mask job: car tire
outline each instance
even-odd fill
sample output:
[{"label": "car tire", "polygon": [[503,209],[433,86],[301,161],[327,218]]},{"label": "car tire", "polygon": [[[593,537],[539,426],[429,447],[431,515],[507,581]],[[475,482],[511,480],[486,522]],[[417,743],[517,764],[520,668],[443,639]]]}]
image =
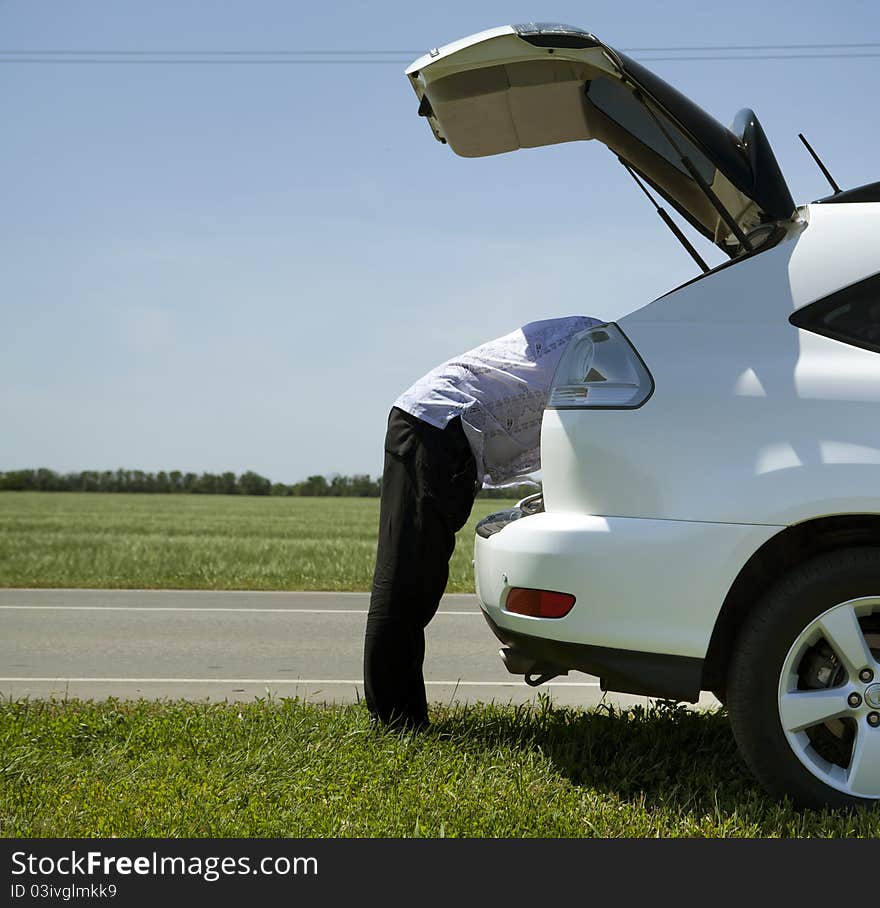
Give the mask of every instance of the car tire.
[{"label": "car tire", "polygon": [[779,580],[759,599],[740,631],[732,654],[726,687],[726,704],[733,732],[743,758],[766,790],[776,797],[790,796],[798,806],[813,808],[880,807],[880,591],[880,548],[850,548],[826,553],[801,564]]}]

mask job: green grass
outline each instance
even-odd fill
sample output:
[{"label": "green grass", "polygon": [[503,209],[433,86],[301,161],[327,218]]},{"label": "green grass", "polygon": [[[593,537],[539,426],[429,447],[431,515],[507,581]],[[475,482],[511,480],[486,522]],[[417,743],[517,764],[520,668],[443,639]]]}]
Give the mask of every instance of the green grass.
[{"label": "green grass", "polygon": [[725,716],[663,707],[651,710],[583,712],[542,702],[536,707],[482,705],[432,709],[433,730],[420,738],[372,731],[362,706],[324,707],[292,700],[258,701],[247,705],[107,701],[99,703],[71,701],[20,701],[0,703],[0,836],[363,837],[391,836],[544,837],[759,836],[880,837],[880,812],[799,812],[766,798],[740,763]]},{"label": "green grass", "polygon": [[[238,496],[158,495],[76,493],[0,492],[0,587],[143,588],[286,590],[368,590],[374,565],[379,503],[377,499],[273,498]],[[449,592],[473,592],[472,557],[474,524],[482,517],[505,506],[504,500],[477,500],[470,523],[460,532],[450,568]]]}]

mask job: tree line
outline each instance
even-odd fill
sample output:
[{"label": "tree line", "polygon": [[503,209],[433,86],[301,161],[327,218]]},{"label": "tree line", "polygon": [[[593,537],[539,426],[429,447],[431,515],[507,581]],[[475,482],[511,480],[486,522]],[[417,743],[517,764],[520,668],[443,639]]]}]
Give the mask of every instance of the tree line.
[{"label": "tree line", "polygon": [[[238,475],[233,472],[196,474],[191,472],[173,471],[146,472],[140,470],[88,471],[61,473],[45,468],[0,472],[0,491],[109,492],[180,494],[212,494],[310,497],[379,497],[381,490],[381,477],[373,478],[366,474],[324,476],[315,474],[300,482],[289,484],[274,482],[252,471]],[[503,489],[483,489],[479,496],[491,498],[512,498],[523,497],[537,490],[534,485],[525,484]]]}]

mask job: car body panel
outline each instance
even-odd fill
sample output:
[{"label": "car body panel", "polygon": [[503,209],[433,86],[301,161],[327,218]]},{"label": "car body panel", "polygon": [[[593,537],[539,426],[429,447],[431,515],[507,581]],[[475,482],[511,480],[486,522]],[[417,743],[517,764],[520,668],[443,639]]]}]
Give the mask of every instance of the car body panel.
[{"label": "car body panel", "polygon": [[[781,527],[610,517],[565,513],[545,513],[518,519],[488,538],[475,537],[476,589],[482,608],[497,625],[528,635],[611,648],[702,658],[706,655],[718,609],[744,562],[764,543],[778,532]],[[546,589],[574,594],[577,603],[566,617],[555,619],[534,618],[503,611],[507,594],[511,587]]]},{"label": "car body panel", "polygon": [[794,327],[787,321],[792,312],[865,276],[878,263],[875,250],[858,238],[880,232],[880,204],[814,206],[807,229],[772,249],[691,284],[617,321],[651,372],[656,389],[640,410],[546,410],[541,434],[545,505],[548,511],[662,519],[786,525],[833,514],[880,513],[880,422],[875,416],[880,399],[880,355]]}]

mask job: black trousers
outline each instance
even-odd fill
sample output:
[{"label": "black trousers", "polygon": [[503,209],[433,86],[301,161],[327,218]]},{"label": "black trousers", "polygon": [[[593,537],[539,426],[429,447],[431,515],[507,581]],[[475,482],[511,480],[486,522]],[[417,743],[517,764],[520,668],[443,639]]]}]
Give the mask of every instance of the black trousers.
[{"label": "black trousers", "polygon": [[422,727],[427,724],[427,706],[423,672],[425,628],[435,614],[448,580],[448,565],[455,546],[455,534],[468,520],[477,490],[475,461],[458,417],[441,430],[395,407],[390,413],[385,443],[385,454],[380,510],[377,558],[365,636],[364,661],[365,700],[374,719],[393,726]]}]

